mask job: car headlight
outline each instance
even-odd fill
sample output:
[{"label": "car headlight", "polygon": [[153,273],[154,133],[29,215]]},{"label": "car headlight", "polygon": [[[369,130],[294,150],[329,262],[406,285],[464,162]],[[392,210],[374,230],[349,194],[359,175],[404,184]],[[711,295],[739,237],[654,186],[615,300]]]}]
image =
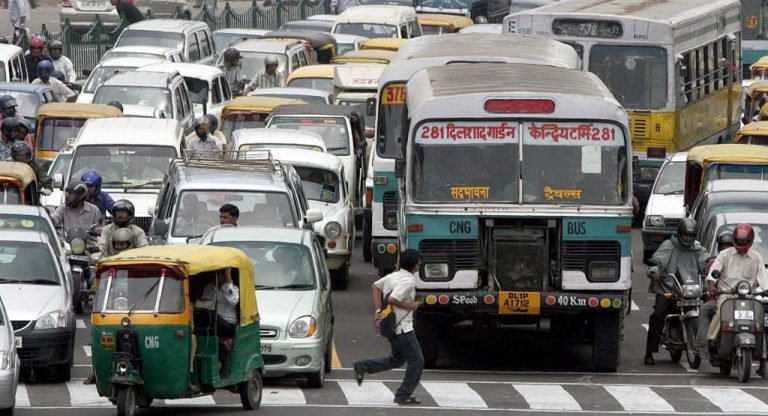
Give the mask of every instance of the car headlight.
[{"label": "car headlight", "polygon": [[648,215],[647,217],[646,215],[645,223],[647,226],[662,227],[665,225],[665,220],[663,216],[659,215]]},{"label": "car headlight", "polygon": [[750,293],[751,289],[751,287],[749,283],[745,282],[739,282],[737,286],[737,292],[741,295],[746,295]]},{"label": "car headlight", "polygon": [[699,298],[701,295],[701,289],[700,285],[696,284],[689,284],[687,285],[683,285],[682,290],[683,288],[683,297],[688,299]]},{"label": "car headlight", "polygon": [[325,224],[324,232],[325,236],[329,239],[335,239],[340,236],[341,232],[341,226],[338,222],[332,221]]},{"label": "car headlight", "polygon": [[309,316],[303,316],[298,318],[291,323],[288,330],[288,333],[291,338],[305,338],[310,337],[316,333],[317,329],[317,322],[313,317]]},{"label": "car headlight", "polygon": [[445,279],[449,277],[450,269],[448,263],[426,263],[423,268],[424,272],[424,278],[430,280],[441,279]]},{"label": "car headlight", "polygon": [[67,322],[66,315],[63,311],[54,311],[43,316],[38,319],[35,324],[35,329],[43,329],[64,328],[67,326]]},{"label": "car headlight", "polygon": [[6,370],[10,368],[12,363],[11,356],[9,352],[10,351],[0,350],[0,370]]},{"label": "car headlight", "polygon": [[72,254],[79,255],[85,252],[86,245],[84,240],[79,238],[76,238],[72,240],[71,239],[70,246]]}]

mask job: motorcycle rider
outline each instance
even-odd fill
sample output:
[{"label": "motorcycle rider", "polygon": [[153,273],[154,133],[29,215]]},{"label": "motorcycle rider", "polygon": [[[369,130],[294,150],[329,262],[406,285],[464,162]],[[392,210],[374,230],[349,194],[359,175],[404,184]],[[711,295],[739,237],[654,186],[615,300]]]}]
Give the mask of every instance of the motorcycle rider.
[{"label": "motorcycle rider", "polygon": [[38,64],[43,61],[53,62],[52,58],[44,53],[45,41],[41,36],[34,36],[29,42],[29,53],[24,56],[25,61],[28,73],[28,78],[33,81],[39,77],[38,70]]},{"label": "motorcycle rider", "polygon": [[648,275],[651,280],[648,292],[656,294],[654,309],[649,319],[649,325],[644,363],[648,365],[655,365],[653,354],[657,352],[666,316],[670,314],[674,305],[674,301],[664,296],[665,291],[661,285],[661,276],[673,274],[680,270],[695,271],[703,274],[706,269],[708,254],[705,248],[696,240],[697,230],[697,222],[690,218],[685,218],[678,224],[677,233],[661,244],[649,261],[653,266],[649,268]]},{"label": "motorcycle rider", "polygon": [[96,206],[97,206],[100,211],[102,216],[106,215],[106,211],[111,210],[114,204],[113,200],[109,194],[101,190],[102,182],[102,178],[98,171],[92,170],[91,171],[87,171],[82,174],[80,179],[88,188],[88,192],[87,201]]},{"label": "motorcycle rider", "polygon": [[48,60],[44,60],[39,62],[37,70],[38,77],[31,82],[34,84],[38,84],[50,86],[53,91],[58,98],[60,102],[67,102],[71,101],[76,97],[76,93],[69,88],[64,83],[53,77],[51,75],[54,71],[52,62]]},{"label": "motorcycle rider", "polygon": [[19,123],[15,118],[7,117],[2,122],[0,126],[0,161],[7,161],[12,160],[11,149],[15,139],[13,131],[18,127]]},{"label": "motorcycle rider", "polygon": [[12,96],[8,95],[0,96],[0,112],[3,118],[7,118],[9,117],[14,118],[18,120],[23,119],[23,116],[17,112],[18,103]]},{"label": "motorcycle rider", "polygon": [[114,222],[103,227],[101,234],[98,239],[97,244],[99,251],[95,256],[108,257],[119,253],[111,243],[119,230],[121,235],[130,235],[131,248],[139,248],[149,245],[144,231],[136,225],[131,223],[135,215],[135,210],[134,206],[130,201],[122,199],[115,202],[110,211]]},{"label": "motorcycle rider", "polygon": [[223,150],[228,150],[228,145],[226,139],[222,131],[218,129],[218,119],[215,115],[211,114],[205,114],[205,116],[209,121],[209,131],[211,135],[218,139],[222,146]]},{"label": "motorcycle rider", "polygon": [[47,45],[48,52],[53,61],[54,68],[65,75],[65,83],[69,86],[76,81],[77,77],[72,61],[67,57],[63,55],[63,45],[61,41],[57,40],[50,40]]},{"label": "motorcycle rider", "polygon": [[52,192],[52,179],[47,174],[47,168],[42,164],[33,158],[32,150],[26,142],[22,141],[17,141],[13,143],[11,150],[12,160],[18,162],[25,163],[29,165],[35,173],[37,181],[41,188],[49,188]]},{"label": "motorcycle rider", "polygon": [[30,147],[30,148],[34,147],[34,140],[31,133],[32,131],[32,125],[29,120],[22,117],[19,121],[19,125],[13,130],[13,134],[16,141],[23,141],[27,143]]},{"label": "motorcycle rider", "polygon": [[90,229],[93,225],[102,223],[102,216],[97,206],[86,201],[88,189],[84,183],[76,181],[72,181],[67,186],[65,190],[65,202],[54,211],[50,215],[53,222],[64,229],[65,233],[75,228]]},{"label": "motorcycle rider", "polygon": [[230,87],[232,94],[236,96],[241,94],[244,87],[244,81],[241,72],[241,63],[240,61],[242,57],[239,51],[234,48],[228,48],[223,53],[223,62],[221,68]]},{"label": "motorcycle rider", "polygon": [[[729,292],[736,289],[738,283],[744,281],[750,284],[754,292],[758,285],[762,291],[768,289],[768,277],[765,270],[764,260],[759,252],[751,248],[754,240],[755,234],[753,227],[748,224],[739,224],[733,230],[733,246],[719,253],[706,279],[709,292]],[[706,348],[708,343],[712,342],[717,337],[719,330],[719,318],[716,319],[720,306],[724,300],[728,299],[731,295],[719,294],[716,300],[710,300],[700,308],[699,317],[699,322],[696,345],[701,350]],[[717,270],[720,274],[719,279],[711,275]],[[717,324],[711,326],[713,321]]]}]

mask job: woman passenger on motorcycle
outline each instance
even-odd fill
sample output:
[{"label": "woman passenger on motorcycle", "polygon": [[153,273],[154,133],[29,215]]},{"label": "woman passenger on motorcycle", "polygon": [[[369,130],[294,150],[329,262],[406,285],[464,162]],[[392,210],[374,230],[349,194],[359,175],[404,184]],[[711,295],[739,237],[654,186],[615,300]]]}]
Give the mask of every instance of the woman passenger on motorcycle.
[{"label": "woman passenger on motorcycle", "polygon": [[677,233],[661,244],[649,261],[653,266],[649,268],[648,275],[651,280],[648,292],[656,294],[654,309],[649,319],[649,328],[647,338],[646,352],[644,361],[646,365],[655,365],[653,354],[657,352],[666,316],[670,314],[675,301],[664,296],[665,291],[661,285],[661,276],[673,274],[680,270],[695,271],[702,274],[706,271],[708,254],[705,248],[696,240],[697,230],[697,222],[690,218],[685,218],[678,225]]}]

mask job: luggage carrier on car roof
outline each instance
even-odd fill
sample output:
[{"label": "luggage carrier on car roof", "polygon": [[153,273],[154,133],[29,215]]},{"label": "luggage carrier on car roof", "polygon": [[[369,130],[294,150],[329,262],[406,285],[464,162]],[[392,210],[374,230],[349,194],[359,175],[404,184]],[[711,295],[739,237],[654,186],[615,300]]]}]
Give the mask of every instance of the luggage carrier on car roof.
[{"label": "luggage carrier on car roof", "polygon": [[173,160],[168,174],[172,175],[176,168],[180,166],[202,168],[234,170],[241,171],[267,172],[283,174],[285,166],[279,161],[274,159],[269,149],[249,150],[207,151],[191,150],[187,149],[182,152],[182,158]]}]

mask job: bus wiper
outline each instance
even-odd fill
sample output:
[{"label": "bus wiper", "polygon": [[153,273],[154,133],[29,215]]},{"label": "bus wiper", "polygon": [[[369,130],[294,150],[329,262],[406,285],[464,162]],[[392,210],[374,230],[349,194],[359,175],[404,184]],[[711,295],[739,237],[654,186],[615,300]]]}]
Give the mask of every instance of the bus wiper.
[{"label": "bus wiper", "polygon": [[327,150],[328,152],[344,150],[347,150],[347,148],[346,146],[343,146],[339,147],[328,147]]},{"label": "bus wiper", "polygon": [[154,181],[150,181],[140,184],[128,186],[125,187],[126,190],[142,188],[147,186],[154,185],[160,185],[164,182],[161,180],[152,180]]},{"label": "bus wiper", "polygon": [[11,283],[22,283],[25,282],[18,279],[2,278],[0,278],[0,279],[0,284]]},{"label": "bus wiper", "polygon": [[129,310],[128,315],[130,316],[135,309],[144,302],[147,298],[157,286],[160,282],[163,279],[158,279],[149,289],[135,305]]},{"label": "bus wiper", "polygon": [[34,280],[23,281],[22,283],[38,284],[45,285],[58,285],[58,282],[56,281],[51,280],[47,279],[32,279]]},{"label": "bus wiper", "polygon": [[684,192],[684,190],[673,190],[675,191],[671,191],[663,193],[663,195],[668,195],[683,194]]},{"label": "bus wiper", "polygon": [[311,288],[315,285],[309,284],[289,284],[291,285],[287,285],[279,287],[279,289],[300,289]]},{"label": "bus wiper", "polygon": [[266,285],[255,285],[255,289],[268,290],[276,289],[277,288],[276,286]]}]

